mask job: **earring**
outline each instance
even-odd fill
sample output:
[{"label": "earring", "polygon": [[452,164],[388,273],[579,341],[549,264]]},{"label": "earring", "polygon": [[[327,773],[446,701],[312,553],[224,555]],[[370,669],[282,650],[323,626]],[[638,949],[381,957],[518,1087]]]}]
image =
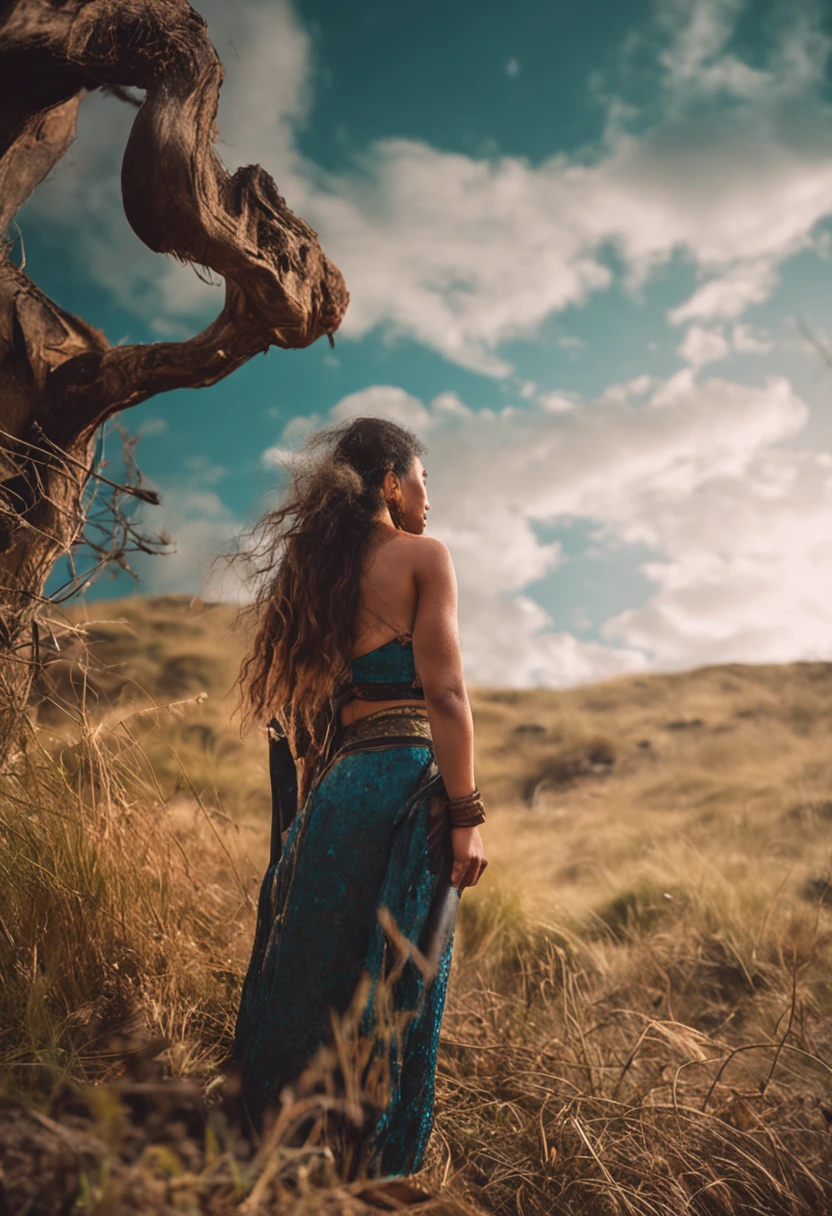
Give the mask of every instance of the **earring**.
[{"label": "earring", "polygon": [[403,530],[403,505],[400,494],[385,501],[388,508],[394,526],[399,530]]}]

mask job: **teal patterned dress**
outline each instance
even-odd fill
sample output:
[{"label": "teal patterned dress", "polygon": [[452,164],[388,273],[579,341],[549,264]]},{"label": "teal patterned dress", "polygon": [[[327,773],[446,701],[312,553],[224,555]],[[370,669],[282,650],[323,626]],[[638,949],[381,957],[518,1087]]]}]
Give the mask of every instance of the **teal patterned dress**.
[{"label": "teal patterned dress", "polygon": [[[368,972],[374,987],[400,957],[378,920],[379,907],[388,908],[399,930],[433,963],[432,975],[407,960],[393,989],[395,1010],[408,1012],[391,1060],[390,1102],[376,1118],[366,1170],[370,1175],[403,1176],[421,1168],[433,1123],[434,1083],[439,1037],[451,958],[459,891],[450,884],[451,855],[443,784],[437,769],[425,709],[413,706],[376,711],[337,731],[329,754],[319,766],[303,804],[289,829],[280,859],[270,865],[262,881],[254,946],[242,993],[233,1058],[241,1073],[243,1101],[256,1124],[268,1107],[279,1107],[282,1087],[294,1081],[330,1033],[330,1010],[345,1012],[363,975]],[[409,638],[405,635],[354,661],[348,695],[381,699],[420,695]],[[374,1022],[370,998],[361,1025],[369,1033]]]}]

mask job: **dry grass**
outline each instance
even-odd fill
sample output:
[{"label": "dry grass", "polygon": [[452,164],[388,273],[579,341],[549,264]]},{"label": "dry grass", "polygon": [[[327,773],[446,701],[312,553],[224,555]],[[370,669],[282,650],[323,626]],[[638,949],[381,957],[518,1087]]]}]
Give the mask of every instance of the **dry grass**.
[{"label": "dry grass", "polygon": [[[34,734],[27,757],[19,757],[3,776],[0,815],[2,890],[0,903],[0,1035],[5,1063],[20,1083],[28,1069],[46,1083],[50,1073],[60,1080],[66,1071],[95,1078],[108,1076],[108,1038],[131,1027],[172,1040],[167,1062],[173,1075],[211,1071],[228,1041],[232,1000],[239,984],[239,927],[251,916],[251,898],[240,868],[238,833],[197,795],[191,802],[160,787],[137,736],[136,716],[99,728],[82,715],[78,740],[45,751]],[[159,712],[161,732],[173,709]]]},{"label": "dry grass", "polygon": [[434,1167],[490,1211],[652,1213],[796,1213],[828,1211],[832,1155],[828,1127],[830,1118],[829,947],[805,924],[798,946],[786,923],[759,940],[741,923],[723,921],[712,928],[694,905],[668,912],[661,923],[638,913],[652,906],[648,892],[632,914],[617,913],[608,932],[597,935],[584,927],[534,923],[493,894],[467,906],[463,924],[463,954],[446,1020]]},{"label": "dry grass", "polygon": [[[563,693],[476,690],[477,774],[489,805],[487,878],[464,898],[440,1056],[437,1125],[424,1178],[441,1210],[655,1216],[825,1213],[832,1208],[832,1000],[829,824],[832,819],[832,664],[777,667],[723,666],[667,676],[629,677]],[[96,605],[95,616],[129,623],[95,626],[88,672],[75,656],[57,674],[56,703],[42,706],[29,753],[1,777],[0,1036],[8,1086],[56,1114],[67,1075],[85,1081],[116,1078],[131,1033],[169,1041],[159,1058],[164,1074],[210,1084],[227,1049],[253,924],[253,898],[268,848],[268,781],[262,737],[240,740],[229,726],[229,691],[243,642],[228,632],[232,610],[169,597]],[[261,1185],[266,1211],[361,1210],[362,1199],[323,1174],[303,1199],[284,1153],[271,1181],[285,1181],[282,1201]],[[265,1165],[245,1165],[247,1183],[201,1211],[233,1211],[250,1196]],[[186,1194],[180,1158],[164,1185]],[[89,1193],[89,1212],[123,1210]],[[179,707],[146,712],[172,698]]]}]

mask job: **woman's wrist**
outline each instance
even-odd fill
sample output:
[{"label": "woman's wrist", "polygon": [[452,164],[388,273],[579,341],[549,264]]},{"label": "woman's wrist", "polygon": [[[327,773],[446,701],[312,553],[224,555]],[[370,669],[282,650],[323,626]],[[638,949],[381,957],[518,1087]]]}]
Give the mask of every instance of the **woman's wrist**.
[{"label": "woman's wrist", "polygon": [[449,801],[457,800],[467,796],[476,789],[476,784],[473,778],[468,778],[451,782],[444,780],[444,787],[446,796]]},{"label": "woman's wrist", "polygon": [[448,821],[451,828],[465,828],[476,827],[485,820],[486,816],[484,804],[478,788],[474,787],[474,789],[464,795],[448,799],[447,804]]}]

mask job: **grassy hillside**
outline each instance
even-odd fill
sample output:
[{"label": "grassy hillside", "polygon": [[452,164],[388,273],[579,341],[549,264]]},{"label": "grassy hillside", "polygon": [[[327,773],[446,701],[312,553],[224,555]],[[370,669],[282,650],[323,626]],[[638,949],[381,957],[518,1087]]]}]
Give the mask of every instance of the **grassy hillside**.
[{"label": "grassy hillside", "polygon": [[[679,674],[625,677],[571,691],[471,689],[476,729],[476,773],[489,807],[489,882],[506,879],[540,915],[582,916],[612,900],[631,904],[639,892],[683,886],[689,899],[766,902],[776,889],[781,905],[812,904],[832,863],[828,829],[832,813],[832,663],[802,663],[785,666],[720,665]],[[269,797],[264,738],[256,728],[241,740],[231,691],[247,639],[232,631],[234,608],[169,596],[113,601],[89,608],[86,635],[95,665],[86,678],[86,702],[92,718],[110,723],[140,708],[206,696],[146,735],[146,744],[159,780],[183,787],[182,767],[207,803],[260,837],[251,850],[260,870]],[[57,690],[70,703],[79,696],[79,676],[68,659]],[[38,720],[59,732],[67,730],[67,714],[45,701]]]},{"label": "grassy hillside", "polygon": [[[464,894],[438,1080],[437,1127],[426,1177],[443,1201],[503,1212],[636,1213],[809,1213],[831,1208],[832,926],[832,663],[785,666],[721,665],[673,675],[626,677],[567,692],[473,689],[478,779],[490,812],[484,835],[490,866],[479,887]],[[7,883],[0,938],[15,942],[14,959],[0,955],[4,1057],[18,1087],[37,1079],[48,1103],[58,1076],[107,1076],[119,1067],[100,1045],[127,1010],[143,1034],[165,1034],[164,1072],[210,1080],[227,1045],[252,931],[254,899],[267,852],[269,800],[265,739],[256,729],[241,741],[229,696],[246,640],[232,631],[233,608],[159,596],[101,603],[72,615],[85,634],[53,672],[52,691],[37,713],[38,775],[7,776],[3,806]]]}]

